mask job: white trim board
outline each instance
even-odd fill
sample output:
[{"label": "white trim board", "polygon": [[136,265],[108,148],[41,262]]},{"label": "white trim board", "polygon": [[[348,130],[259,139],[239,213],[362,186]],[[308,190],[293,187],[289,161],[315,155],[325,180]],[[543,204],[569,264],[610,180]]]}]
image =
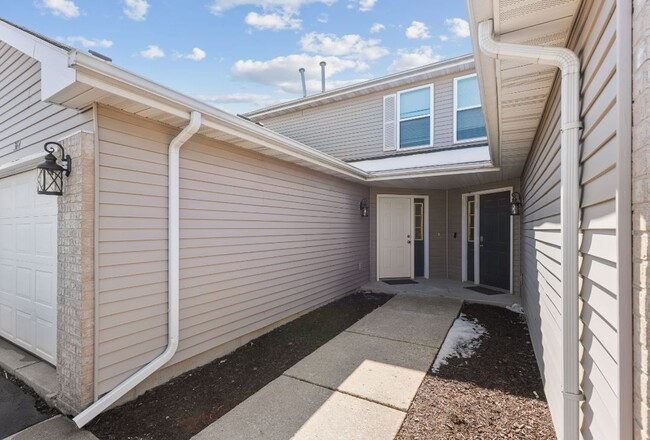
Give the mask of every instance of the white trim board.
[{"label": "white trim board", "polygon": [[366,172],[372,172],[413,169],[438,166],[486,163],[490,161],[488,145],[479,147],[448,149],[437,151],[423,152],[421,153],[366,160],[355,162],[349,162],[349,164]]},{"label": "white trim board", "polygon": [[[461,235],[462,280],[464,282],[468,282],[467,271],[467,201],[468,196],[475,196],[475,203],[474,208],[475,212],[474,253],[474,279],[473,284],[480,285],[480,240],[475,238],[480,236],[480,195],[485,194],[503,192],[509,192],[511,197],[514,190],[513,186],[505,187],[465,193],[462,194]],[[510,216],[510,285],[509,292],[514,295],[514,221],[513,216]]]},{"label": "white trim board", "polygon": [[376,280],[379,281],[379,254],[380,244],[379,229],[380,207],[379,198],[406,198],[410,199],[411,207],[411,215],[410,234],[412,238],[411,243],[411,250],[412,256],[411,263],[411,278],[415,278],[414,273],[415,258],[414,221],[414,199],[424,199],[424,240],[425,244],[424,249],[424,278],[429,280],[430,274],[429,266],[430,258],[430,253],[429,210],[429,195],[381,194],[376,196],[375,230],[376,276]]}]

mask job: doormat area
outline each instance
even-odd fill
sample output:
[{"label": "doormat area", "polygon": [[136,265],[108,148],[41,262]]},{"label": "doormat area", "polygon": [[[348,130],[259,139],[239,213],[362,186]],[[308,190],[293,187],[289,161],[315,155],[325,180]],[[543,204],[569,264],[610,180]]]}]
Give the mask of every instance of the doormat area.
[{"label": "doormat area", "polygon": [[505,293],[503,292],[491,289],[486,287],[480,286],[469,286],[464,288],[488,295],[497,295]]},{"label": "doormat area", "polygon": [[387,284],[392,285],[397,285],[414,284],[418,284],[418,282],[411,279],[382,279],[381,281]]}]

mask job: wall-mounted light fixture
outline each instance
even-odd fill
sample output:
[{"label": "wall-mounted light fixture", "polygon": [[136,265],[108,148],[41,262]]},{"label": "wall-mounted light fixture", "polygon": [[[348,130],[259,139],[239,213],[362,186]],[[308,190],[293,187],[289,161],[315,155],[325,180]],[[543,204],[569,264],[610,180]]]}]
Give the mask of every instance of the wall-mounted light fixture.
[{"label": "wall-mounted light fixture", "polygon": [[[70,155],[66,155],[63,146],[56,142],[46,142],[43,149],[48,153],[45,157],[44,162],[37,166],[37,193],[47,195],[55,195],[59,196],[63,194],[63,174],[65,173],[66,177],[70,175],[71,171],[71,159]],[[57,148],[61,151],[61,161],[65,164],[65,168],[58,164],[57,158],[54,154]]]},{"label": "wall-mounted light fixture", "polygon": [[513,192],[511,196],[510,211],[510,215],[515,216],[520,215],[521,205],[521,198],[520,193],[516,192]]},{"label": "wall-mounted light fixture", "polygon": [[360,213],[361,213],[361,217],[368,217],[369,215],[369,205],[367,199],[363,198],[365,199],[362,199],[359,205]]}]

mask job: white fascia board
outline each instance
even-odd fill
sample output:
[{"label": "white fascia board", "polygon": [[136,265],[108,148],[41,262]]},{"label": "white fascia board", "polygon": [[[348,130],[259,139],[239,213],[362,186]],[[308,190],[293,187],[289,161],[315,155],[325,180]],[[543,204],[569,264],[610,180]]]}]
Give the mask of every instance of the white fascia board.
[{"label": "white fascia board", "polygon": [[271,130],[250,122],[132,73],[107,62],[80,52],[75,52],[70,55],[70,65],[79,70],[79,82],[134,101],[139,102],[169,114],[189,120],[191,111],[199,111],[203,116],[203,125],[276,151],[291,155],[313,164],[333,170],[358,180],[363,181],[367,174],[341,160],[291,139]]},{"label": "white fascia board", "polygon": [[489,148],[485,146],[478,147],[449,149],[441,151],[437,151],[421,153],[366,160],[355,162],[349,164],[366,172],[373,173],[387,171],[393,171],[409,169],[414,170],[425,168],[455,165],[455,166],[488,162],[490,161]]},{"label": "white fascia board", "polygon": [[72,84],[76,81],[76,71],[68,66],[68,52],[65,48],[58,47],[47,41],[3,21],[0,21],[0,40],[13,47],[26,55],[35,59],[41,63],[41,99],[45,101],[49,98]]},{"label": "white fascia board", "polygon": [[169,114],[189,120],[192,111],[199,111],[203,116],[203,126],[222,132],[255,144],[299,159],[319,167],[333,171],[346,178],[351,178],[361,183],[368,183],[375,180],[386,180],[400,178],[418,177],[489,171],[498,171],[489,160],[482,162],[478,159],[471,163],[462,164],[425,166],[417,169],[401,169],[371,173],[273,131],[250,122],[156,83],[92,56],[76,51],[70,54],[70,65],[79,71],[78,82],[85,84],[134,101],[140,102]]}]

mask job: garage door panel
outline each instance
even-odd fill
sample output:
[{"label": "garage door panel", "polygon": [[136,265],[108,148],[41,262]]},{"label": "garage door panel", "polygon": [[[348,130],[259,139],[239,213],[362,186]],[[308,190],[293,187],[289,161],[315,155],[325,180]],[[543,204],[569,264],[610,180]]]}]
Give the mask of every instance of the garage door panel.
[{"label": "garage door panel", "polygon": [[56,362],[56,322],[57,304],[56,272],[57,260],[57,197],[37,195],[35,189],[35,171],[25,173],[0,179],[0,295],[0,335],[52,363]]},{"label": "garage door panel", "polygon": [[1,303],[0,304],[0,335],[10,339],[15,332],[14,317],[14,312],[13,308]]}]

